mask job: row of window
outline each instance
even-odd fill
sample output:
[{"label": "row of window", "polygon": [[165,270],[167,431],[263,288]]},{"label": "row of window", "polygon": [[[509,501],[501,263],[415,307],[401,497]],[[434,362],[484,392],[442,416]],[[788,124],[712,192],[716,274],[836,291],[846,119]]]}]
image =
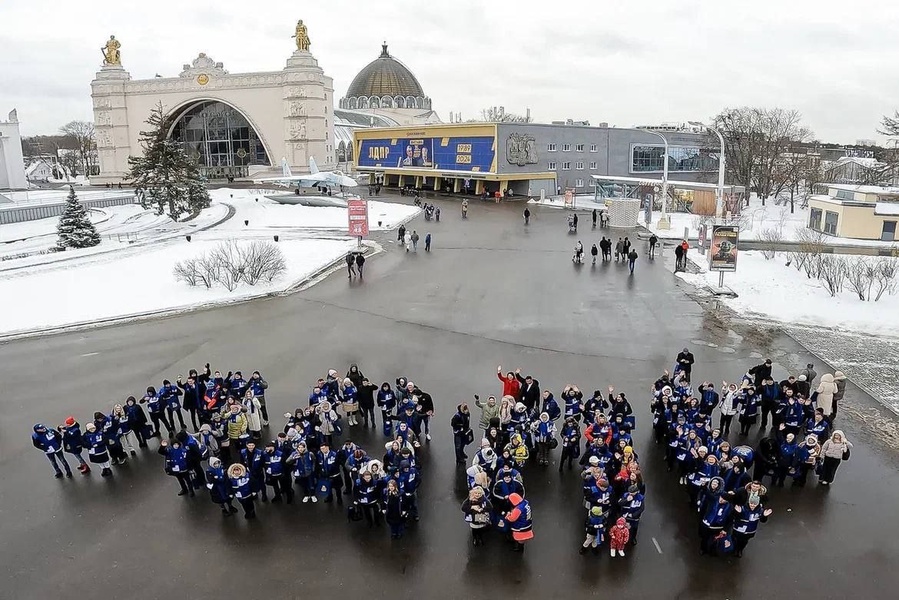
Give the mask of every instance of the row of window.
[{"label": "row of window", "polygon": [[[548,143],[547,146],[547,152],[557,152],[557,145],[554,143]],[[585,144],[575,144],[575,151],[580,152],[585,152]],[[571,144],[562,144],[562,151],[567,152],[571,151]],[[597,152],[597,144],[591,144],[590,148],[590,152]]]},{"label": "row of window", "polygon": [[[570,161],[566,161],[561,163],[562,167],[560,168],[563,170],[571,170],[572,163]],[[585,167],[585,163],[581,161],[577,161],[575,164],[575,170],[583,170]],[[557,166],[556,162],[550,161],[548,165],[549,170],[556,170]],[[589,163],[589,170],[597,170],[597,162],[594,161]]]},{"label": "row of window", "polygon": [[[668,153],[668,172],[683,172],[714,171],[718,169],[718,161],[716,156],[711,156],[709,151],[698,147],[676,146],[669,146]],[[644,172],[664,172],[664,162],[665,150],[664,145],[646,144],[632,146],[632,165],[631,172],[635,173]]]}]

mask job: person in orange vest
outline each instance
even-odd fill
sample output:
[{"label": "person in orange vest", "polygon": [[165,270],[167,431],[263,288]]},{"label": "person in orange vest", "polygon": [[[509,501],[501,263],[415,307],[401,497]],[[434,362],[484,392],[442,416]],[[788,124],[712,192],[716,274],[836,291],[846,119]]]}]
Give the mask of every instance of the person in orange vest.
[{"label": "person in orange vest", "polygon": [[504,518],[510,527],[515,545],[513,552],[524,552],[524,543],[532,539],[534,536],[532,528],[532,517],[529,502],[516,493],[511,493],[508,498],[512,508],[509,512],[505,513]]},{"label": "person in orange vest", "polygon": [[682,249],[683,254],[681,260],[682,261],[681,266],[681,270],[685,270],[686,268],[689,245],[685,238],[680,245]]}]

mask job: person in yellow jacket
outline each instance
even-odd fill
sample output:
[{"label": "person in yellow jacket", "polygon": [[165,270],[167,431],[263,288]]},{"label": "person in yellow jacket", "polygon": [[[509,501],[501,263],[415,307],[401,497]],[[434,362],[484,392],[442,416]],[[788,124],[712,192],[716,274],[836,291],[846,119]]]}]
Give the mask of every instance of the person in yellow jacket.
[{"label": "person in yellow jacket", "polygon": [[523,441],[521,434],[515,432],[512,436],[509,444],[504,449],[508,450],[513,461],[516,467],[521,468],[525,465],[529,457],[529,451],[526,445]]}]

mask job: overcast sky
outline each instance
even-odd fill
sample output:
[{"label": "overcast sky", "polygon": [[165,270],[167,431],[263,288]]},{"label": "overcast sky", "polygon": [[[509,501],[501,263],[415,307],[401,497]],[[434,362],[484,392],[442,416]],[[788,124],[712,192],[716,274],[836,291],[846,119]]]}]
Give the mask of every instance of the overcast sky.
[{"label": "overcast sky", "polygon": [[231,72],[280,70],[295,47],[291,36],[297,18],[309,26],[313,53],[335,84],[337,98],[341,98],[355,74],[379,54],[382,40],[388,40],[391,53],[412,69],[444,122],[452,111],[474,119],[488,105],[504,105],[509,112],[523,112],[529,107],[535,120],[583,119],[620,126],[708,119],[725,107],[741,105],[775,106],[798,109],[819,140],[853,143],[859,138],[878,139],[875,131],[882,116],[899,108],[899,1],[757,0],[748,3],[717,0],[644,0],[617,3],[575,0],[554,3],[523,0],[385,0],[376,3],[357,0],[288,0],[195,2],[187,0],[125,1],[0,0],[0,84],[0,119],[17,107],[23,134],[50,133],[72,119],[92,119],[89,84],[101,64],[100,48],[111,33],[120,39],[123,64],[135,79],[177,75],[183,66],[203,51]]}]

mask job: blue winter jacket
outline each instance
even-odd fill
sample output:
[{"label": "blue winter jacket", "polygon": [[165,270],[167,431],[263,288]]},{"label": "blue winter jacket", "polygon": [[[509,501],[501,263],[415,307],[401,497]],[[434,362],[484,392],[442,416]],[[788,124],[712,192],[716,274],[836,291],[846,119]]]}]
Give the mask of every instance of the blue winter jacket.
[{"label": "blue winter jacket", "polygon": [[184,392],[174,384],[161,386],[157,394],[163,407],[167,407],[173,409],[181,409],[180,397]]},{"label": "blue winter jacket", "polygon": [[250,474],[255,477],[264,472],[264,460],[263,453],[258,447],[251,452],[246,448],[241,451],[241,462],[247,469]]},{"label": "blue winter jacket", "polygon": [[719,502],[709,506],[702,516],[702,523],[706,526],[712,528],[725,528],[732,511],[732,505],[728,502]]},{"label": "blue winter jacket", "polygon": [[741,512],[734,512],[733,529],[734,533],[738,533],[750,537],[754,536],[757,530],[759,522],[766,522],[768,518],[763,515],[764,508],[760,503],[754,510],[749,507],[748,503],[741,506]]},{"label": "blue winter jacket", "polygon": [[176,473],[183,473],[188,471],[187,458],[188,451],[185,446],[179,445],[178,447],[168,446],[159,448],[159,453],[166,457],[166,471],[171,474]]},{"label": "blue winter jacket", "polygon": [[83,438],[84,445],[88,448],[89,454],[96,455],[106,453],[108,444],[102,432],[98,430],[93,432],[85,432]]},{"label": "blue winter jacket", "polygon": [[283,470],[282,453],[276,449],[272,453],[264,452],[264,462],[266,475],[274,478],[279,477],[283,474]]},{"label": "blue winter jacket", "polygon": [[386,391],[382,389],[379,389],[377,399],[377,403],[381,410],[388,412],[392,412],[397,404],[396,397],[392,390]]},{"label": "blue winter jacket", "polygon": [[239,478],[229,478],[229,482],[231,489],[231,495],[240,499],[248,498],[253,496],[253,493],[251,485],[251,480],[248,474]]},{"label": "blue winter jacket", "polygon": [[401,470],[397,473],[396,478],[401,492],[405,495],[410,495],[415,493],[420,483],[420,479],[418,469],[410,467],[411,468]]},{"label": "blue winter jacket", "polygon": [[315,456],[309,451],[301,453],[295,451],[288,460],[293,464],[293,473],[294,477],[298,478],[313,477],[315,474],[316,463]]},{"label": "blue winter jacket", "polygon": [[84,446],[83,441],[83,434],[77,421],[73,426],[67,426],[63,427],[62,435],[63,439],[63,448],[68,452],[74,454],[78,454],[82,452]]},{"label": "blue winter jacket", "polygon": [[56,453],[61,451],[63,442],[62,436],[55,430],[48,428],[43,433],[36,430],[45,427],[42,425],[36,425],[32,434],[32,442],[35,448],[37,448],[48,454]]}]

